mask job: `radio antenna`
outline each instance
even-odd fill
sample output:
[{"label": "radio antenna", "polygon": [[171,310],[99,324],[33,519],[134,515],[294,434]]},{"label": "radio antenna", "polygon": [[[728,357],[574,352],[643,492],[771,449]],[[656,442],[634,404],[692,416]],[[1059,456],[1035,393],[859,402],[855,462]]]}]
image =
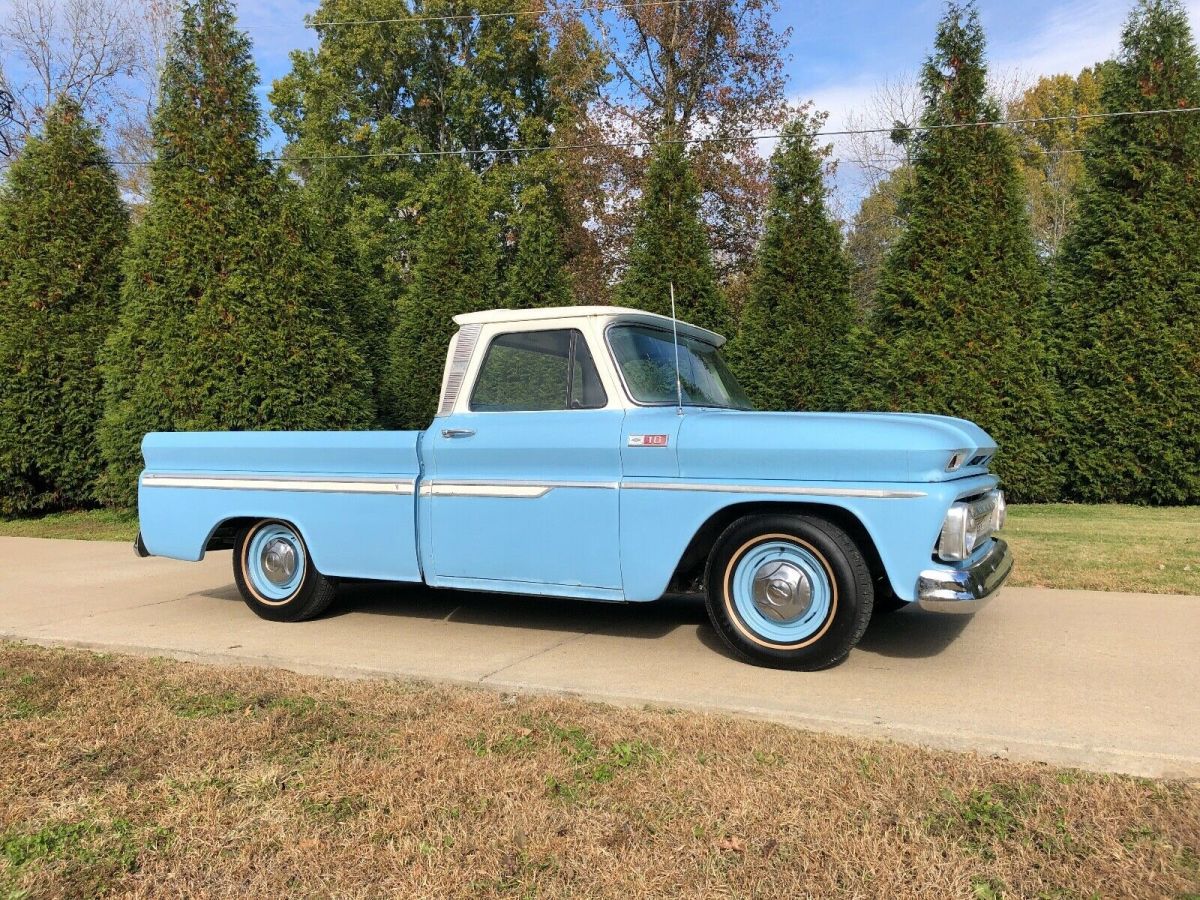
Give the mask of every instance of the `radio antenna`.
[{"label": "radio antenna", "polygon": [[672,279],[670,286],[671,316],[672,321],[674,348],[678,411],[679,416],[683,416],[682,389],[678,333],[676,313],[675,287]]}]

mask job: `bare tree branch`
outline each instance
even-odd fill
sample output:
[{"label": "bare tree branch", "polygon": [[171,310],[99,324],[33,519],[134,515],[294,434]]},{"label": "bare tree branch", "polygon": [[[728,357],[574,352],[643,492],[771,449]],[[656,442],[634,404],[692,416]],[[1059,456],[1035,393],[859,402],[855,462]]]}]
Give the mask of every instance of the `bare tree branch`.
[{"label": "bare tree branch", "polygon": [[[789,115],[781,66],[788,35],[776,29],[772,20],[779,0],[685,0],[666,6],[601,7],[597,1],[581,12],[578,3],[558,0],[556,16],[583,23],[595,37],[611,75],[590,110],[590,139],[600,141],[653,140],[668,132],[677,138],[740,136],[777,129]],[[747,271],[761,228],[761,212],[767,188],[766,160],[748,144],[711,142],[688,149],[703,194],[702,213],[721,278],[727,281]],[[644,151],[625,148],[598,148],[589,155],[588,182],[606,191],[605,207],[597,212],[595,233],[610,270],[618,271],[645,168]]]},{"label": "bare tree branch", "polygon": [[[67,96],[79,102],[90,119],[101,126],[110,148],[118,158],[145,159],[149,150],[148,116],[155,102],[164,49],[176,15],[176,0],[8,0],[6,18],[0,22],[0,88],[11,96],[9,115],[0,119],[0,166],[19,152],[26,138],[40,129],[48,108],[60,97]],[[135,182],[145,173],[132,173]]]}]

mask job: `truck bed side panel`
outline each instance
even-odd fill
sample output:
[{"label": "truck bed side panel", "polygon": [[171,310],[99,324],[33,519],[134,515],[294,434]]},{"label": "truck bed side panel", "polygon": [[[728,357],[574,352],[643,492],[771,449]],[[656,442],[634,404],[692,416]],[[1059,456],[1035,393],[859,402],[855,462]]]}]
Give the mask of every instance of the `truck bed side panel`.
[{"label": "truck bed side panel", "polygon": [[187,560],[201,559],[211,535],[221,524],[235,518],[276,518],[293,523],[302,533],[317,569],[330,576],[409,581],[421,581],[415,530],[415,491],[420,472],[417,451],[419,432],[152,433],[142,442],[146,466],[139,483],[139,514],[143,540],[151,554]]}]

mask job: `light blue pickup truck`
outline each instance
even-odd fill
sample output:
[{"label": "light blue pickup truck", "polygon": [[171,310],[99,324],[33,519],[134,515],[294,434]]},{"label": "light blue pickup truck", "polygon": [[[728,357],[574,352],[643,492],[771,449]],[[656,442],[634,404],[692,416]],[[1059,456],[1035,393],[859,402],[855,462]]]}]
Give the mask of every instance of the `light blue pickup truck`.
[{"label": "light blue pickup truck", "polygon": [[988,466],[997,448],[987,433],[968,421],[931,415],[756,412],[721,358],[722,336],[653,314],[608,306],[462,314],[447,356],[438,414],[425,432],[324,432],[155,433],[145,436],[139,494],[138,553],[195,561],[211,550],[232,549],[235,580],[249,608],[266,619],[294,622],[320,614],[333,601],[338,580],[420,581],[432,587],[630,602],[654,601],[669,592],[704,592],[713,627],[737,655],[756,664],[813,670],[838,663],[854,648],[875,611],[916,603],[929,610],[969,613],[993,595],[1011,571],[1012,558],[1004,541],[992,535],[1004,525],[1005,501]]}]

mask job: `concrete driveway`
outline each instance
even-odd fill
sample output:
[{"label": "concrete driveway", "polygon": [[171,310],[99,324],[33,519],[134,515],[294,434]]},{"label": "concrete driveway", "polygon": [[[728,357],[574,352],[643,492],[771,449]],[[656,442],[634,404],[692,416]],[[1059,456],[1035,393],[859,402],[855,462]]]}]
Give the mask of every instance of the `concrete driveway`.
[{"label": "concrete driveway", "polygon": [[748,666],[728,657],[708,624],[701,602],[679,597],[644,605],[612,605],[371,585],[345,586],[339,603],[322,619],[290,626],[260,621],[244,606],[233,584],[229,552],[215,553],[199,564],[137,558],[126,544],[0,538],[0,638],[223,663],[268,666],[343,677],[397,677],[479,684],[502,690],[564,693],[605,700],[729,712],[815,729],[1149,776],[1200,778],[1200,598],[1009,588],[974,618],[930,615],[915,609],[876,620],[846,664],[822,673],[780,672]]}]

